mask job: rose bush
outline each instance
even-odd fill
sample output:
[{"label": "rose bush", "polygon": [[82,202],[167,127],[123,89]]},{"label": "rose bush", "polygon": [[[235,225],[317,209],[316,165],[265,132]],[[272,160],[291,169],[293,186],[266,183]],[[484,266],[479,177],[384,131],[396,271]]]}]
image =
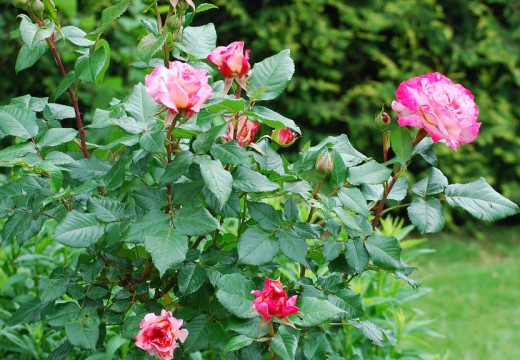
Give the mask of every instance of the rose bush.
[{"label": "rose bush", "polygon": [[[400,126],[385,116],[382,131],[384,164],[356,150],[346,134],[328,137],[316,145],[304,144],[292,160],[278,153],[275,139],[284,144],[302,132],[294,121],[264,105],[282,94],[296,69],[287,50],[258,62],[241,75],[239,86],[232,87],[234,79],[212,69],[206,58],[215,51],[217,37],[214,25],[190,26],[196,13],[214,8],[206,3],[193,8],[189,2],[153,3],[154,13],[140,23],[146,33],[136,48],[142,61],[134,63],[146,85],[138,82],[123,99],[113,99],[107,109],[91,109],[91,122],[85,122],[78,89],[101,82],[110,58],[110,45],[101,37],[131,4],[125,0],[104,10],[100,27],[87,34],[78,28],[62,26],[52,2],[45,2],[45,13],[20,16],[21,55],[31,53],[35,62],[48,48],[63,77],[51,101],[66,93],[69,106],[25,94],[0,107],[0,132],[11,145],[0,151],[0,165],[6,168],[6,181],[0,185],[0,212],[2,216],[2,245],[14,249],[39,242],[43,232],[70,255],[63,262],[49,261],[51,270],[43,274],[30,294],[14,298],[3,335],[25,331],[21,324],[39,323],[40,331],[56,334],[51,351],[43,350],[41,355],[52,359],[98,357],[142,358],[147,352],[165,359],[173,356],[199,358],[260,359],[264,354],[274,359],[338,359],[381,356],[408,357],[394,347],[401,334],[390,329],[388,322],[363,304],[363,296],[374,287],[384,288],[368,274],[376,274],[381,280],[388,274],[415,287],[419,284],[410,277],[414,268],[402,259],[402,249],[410,246],[401,236],[384,228],[384,215],[396,208],[407,207],[409,221],[423,234],[440,231],[444,224],[442,204],[462,207],[475,217],[491,221],[517,213],[519,207],[493,190],[483,178],[468,184],[451,184],[437,167],[433,141],[425,131],[444,135],[450,146],[463,144],[475,119],[467,96],[458,98],[461,89],[438,74],[410,82],[411,95],[403,99],[399,89],[397,111],[421,130]],[[74,64],[61,61],[59,36],[77,48]],[[427,177],[414,181],[412,161],[431,165]],[[275,135],[255,139],[257,131]]]}]

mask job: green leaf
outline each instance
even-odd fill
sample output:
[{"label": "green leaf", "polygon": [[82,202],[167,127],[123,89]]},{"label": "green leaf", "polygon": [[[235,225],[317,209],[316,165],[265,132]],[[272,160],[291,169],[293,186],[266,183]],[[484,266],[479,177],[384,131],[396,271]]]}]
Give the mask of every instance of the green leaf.
[{"label": "green leaf", "polygon": [[64,303],[58,303],[54,305],[50,310],[45,312],[45,321],[51,326],[64,326],[72,320],[75,320],[79,317],[81,309],[76,303],[72,302],[68,302]]},{"label": "green leaf", "polygon": [[356,188],[341,188],[339,194],[338,192],[338,197],[344,207],[351,211],[356,213],[362,215],[368,216],[369,210],[366,199],[365,198],[360,190]]},{"label": "green leaf", "polygon": [[198,5],[195,12],[198,13],[206,11],[213,9],[217,9],[219,8],[215,5],[207,3],[203,3],[203,4]]},{"label": "green leaf", "polygon": [[267,192],[277,190],[279,187],[279,185],[275,183],[270,181],[267,177],[246,167],[242,166],[238,166],[232,173],[233,179],[233,188],[236,190],[246,192],[252,192],[256,193],[261,192]]},{"label": "green leaf", "polygon": [[384,340],[385,336],[392,344],[395,344],[395,340],[387,331],[383,332],[376,324],[368,321],[349,321],[350,325],[357,328],[361,330],[364,336],[371,340],[372,340],[373,344],[381,347],[386,346]]},{"label": "green leaf", "polygon": [[198,154],[204,154],[210,151],[216,140],[223,132],[227,129],[228,125],[227,123],[220,124],[222,125],[212,127],[211,129],[198,135],[192,145],[194,151]]},{"label": "green leaf", "polygon": [[295,360],[296,351],[298,347],[298,337],[294,335],[290,334],[280,334],[271,339],[271,346],[275,354],[282,360]]},{"label": "green leaf", "polygon": [[288,127],[293,130],[299,134],[301,134],[300,128],[296,125],[294,121],[268,108],[261,106],[256,106],[250,111],[243,114],[248,115],[253,117],[259,120],[263,123],[273,128],[279,128],[284,129]]},{"label": "green leaf", "polygon": [[159,186],[164,186],[168,184],[172,184],[182,176],[187,173],[188,170],[193,161],[193,154],[188,151],[183,151],[175,156],[172,162],[168,164],[164,173],[161,177],[159,181]]},{"label": "green leaf", "polygon": [[54,101],[60,97],[74,82],[76,76],[74,71],[69,71],[66,75],[60,82],[57,87],[56,92],[54,96]]},{"label": "green leaf", "polygon": [[261,265],[271,261],[279,250],[279,244],[276,238],[271,234],[264,231],[258,226],[252,226],[242,233],[238,239],[237,249],[240,263],[252,265]]},{"label": "green leaf", "polygon": [[93,244],[100,239],[104,232],[104,228],[103,225],[99,224],[94,214],[82,213],[74,210],[67,213],[65,217],[58,225],[55,230],[55,238],[63,244],[72,247],[87,247]]},{"label": "green leaf", "polygon": [[213,23],[209,23],[205,25],[197,27],[188,27],[184,29],[181,49],[191,55],[196,59],[205,59],[216,47],[217,34]]},{"label": "green leaf", "polygon": [[[45,10],[47,11],[50,17],[54,23],[59,23],[59,20],[54,3],[52,0],[43,0]],[[71,1],[74,2],[76,1]]]},{"label": "green leaf", "polygon": [[129,97],[125,99],[122,103],[124,108],[128,115],[135,119],[138,123],[147,124],[155,124],[154,114],[159,110],[161,106],[155,102],[151,96],[148,93],[145,86],[141,83],[136,84],[133,89],[133,90]]},{"label": "green leaf", "polygon": [[51,147],[60,145],[71,141],[75,138],[78,133],[76,130],[69,128],[51,128],[46,131],[42,137],[38,140],[37,144],[40,149],[47,147]]},{"label": "green leaf", "polygon": [[279,53],[264,60],[254,65],[251,71],[251,76],[249,77],[248,92],[249,99],[262,100],[271,100],[278,97],[286,87],[289,81],[293,76],[295,68],[293,60],[291,59],[289,50],[284,50]]},{"label": "green leaf", "polygon": [[51,302],[62,297],[62,296],[67,290],[70,281],[69,274],[65,269],[61,268],[54,269],[49,278],[41,278],[38,288],[39,290],[39,296],[43,303]]},{"label": "green leaf", "polygon": [[438,232],[442,230],[445,224],[445,220],[443,215],[442,208],[440,201],[434,198],[424,199],[426,198],[415,198],[407,210],[408,215],[413,225],[418,229],[421,234]]},{"label": "green leaf", "polygon": [[186,235],[175,229],[170,230],[163,230],[153,235],[144,235],[144,242],[146,250],[151,254],[153,262],[157,269],[158,269],[161,276],[174,264],[183,262],[189,249],[188,239]]},{"label": "green leaf", "polygon": [[8,244],[11,240],[13,238],[23,233],[29,226],[31,222],[31,215],[24,212],[19,211],[12,214],[9,218],[4,224],[2,228],[2,240],[3,244]]},{"label": "green leaf", "polygon": [[36,116],[34,112],[30,110],[10,105],[0,107],[0,131],[8,135],[16,136],[26,140],[35,137],[38,133],[38,126],[36,122]]},{"label": "green leaf", "polygon": [[45,106],[48,102],[48,97],[41,98],[30,96],[32,95],[26,95],[22,96],[11,99],[10,105],[12,105],[23,108],[31,110],[35,112],[39,112],[43,111]]},{"label": "green leaf", "polygon": [[135,222],[130,223],[128,227],[128,231],[122,240],[127,242],[136,243],[140,243],[144,241],[145,236],[150,235],[150,236],[158,234],[162,230],[169,228],[170,220],[169,215],[161,211],[157,210],[152,210],[146,214]]},{"label": "green leaf", "polygon": [[358,166],[349,168],[349,173],[347,179],[352,185],[371,184],[379,184],[387,181],[391,174],[392,170],[377,162],[373,160],[371,160],[366,163]]},{"label": "green leaf", "polygon": [[405,127],[397,126],[392,130],[391,137],[391,146],[399,161],[405,167],[412,154],[413,148],[412,144],[413,140],[408,129]]},{"label": "green leaf", "polygon": [[24,302],[12,315],[6,322],[6,326],[13,326],[17,325],[21,323],[32,323],[40,320],[40,310],[41,302],[37,297],[32,299]]},{"label": "green leaf", "polygon": [[121,187],[125,179],[125,174],[126,168],[131,161],[131,158],[122,158],[116,162],[104,177],[103,179],[105,184],[105,188],[110,191]]},{"label": "green leaf", "polygon": [[253,341],[253,339],[243,335],[239,335],[230,339],[226,346],[224,351],[227,352],[235,351],[240,349],[251,344]]},{"label": "green leaf", "polygon": [[275,149],[274,150],[267,139],[263,139],[256,143],[257,147],[264,153],[254,152],[253,151],[253,155],[256,161],[262,170],[269,171],[273,171],[281,175],[286,175],[284,165],[282,158]]},{"label": "green leaf", "polygon": [[79,57],[76,61],[74,68],[77,78],[85,82],[95,83],[98,77],[103,71],[108,60],[108,54],[104,46],[99,46],[93,53]]},{"label": "green leaf", "polygon": [[448,185],[448,180],[440,170],[434,167],[432,167],[427,177],[412,185],[411,190],[418,195],[423,197],[436,194],[443,192]]},{"label": "green leaf", "polygon": [[47,360],[65,360],[70,353],[74,350],[74,346],[68,341],[65,341],[65,342],[53,351],[46,359]]},{"label": "green leaf", "polygon": [[116,5],[107,8],[103,10],[102,15],[101,25],[90,34],[96,35],[102,33],[106,29],[118,18],[126,11],[131,4],[132,0],[121,0],[116,3]]},{"label": "green leaf", "polygon": [[206,235],[220,227],[219,222],[211,215],[207,209],[200,207],[192,208],[194,207],[183,207],[175,212],[174,225],[177,230],[188,235]]},{"label": "green leaf", "polygon": [[269,231],[276,230],[280,227],[281,223],[281,218],[272,205],[264,203],[248,202],[247,205],[251,216],[257,223],[262,229]]},{"label": "green leaf", "polygon": [[276,233],[282,252],[289,258],[302,264],[307,264],[306,260],[307,248],[307,244],[306,239],[299,235],[297,232],[290,228],[283,228]]},{"label": "green leaf", "polygon": [[330,186],[334,188],[338,188],[342,187],[345,183],[347,178],[348,171],[344,161],[340,155],[337,152],[334,157],[334,165],[332,171],[330,175]]},{"label": "green leaf", "polygon": [[328,358],[325,353],[331,348],[327,340],[325,333],[319,333],[315,332],[311,334],[305,342],[303,349],[304,354],[307,359],[323,359]]},{"label": "green leaf", "polygon": [[229,311],[234,315],[240,318],[249,318],[259,316],[253,310],[252,302],[255,297],[250,293],[256,288],[252,281],[240,274],[229,274],[227,275],[223,275],[219,280],[217,284],[218,290],[216,295],[220,303]]},{"label": "green leaf", "polygon": [[104,176],[108,172],[111,167],[110,163],[101,161],[96,157],[90,157],[90,158],[78,160],[72,163],[65,165],[69,168],[71,177],[80,181],[85,182],[91,180],[95,180],[100,178]]},{"label": "green leaf", "polygon": [[488,184],[484,178],[479,179],[467,184],[456,184],[448,185],[445,190],[446,200],[451,207],[460,206],[478,219],[489,221],[495,221],[518,213],[519,209],[517,205],[497,192]]},{"label": "green leaf", "polygon": [[167,203],[166,191],[164,190],[153,187],[139,187],[131,194],[137,205],[145,209],[150,210],[159,210],[165,207]]},{"label": "green leaf", "polygon": [[210,151],[212,156],[217,159],[221,161],[225,164],[240,165],[247,165],[249,162],[249,157],[245,149],[238,145],[237,141],[235,140],[222,144],[213,144]]},{"label": "green leaf", "polygon": [[145,150],[151,153],[166,153],[165,146],[165,134],[162,130],[162,125],[158,125],[150,131],[146,130],[141,136],[139,140],[141,147]]},{"label": "green leaf", "polygon": [[315,326],[320,325],[327,321],[329,321],[332,316],[339,314],[346,312],[345,311],[332,304],[327,300],[310,297],[300,297],[296,305],[299,307],[303,319],[295,319],[294,323],[301,326]]},{"label": "green leaf", "polygon": [[329,262],[337,258],[341,252],[342,248],[341,244],[329,238],[329,239],[325,240],[324,245],[322,251],[323,257],[323,261],[325,262]]},{"label": "green leaf", "polygon": [[41,57],[47,50],[48,46],[45,44],[38,45],[31,49],[31,48],[24,44],[21,48],[18,54],[15,66],[15,72],[18,73],[23,70],[27,69],[33,66]]},{"label": "green leaf", "polygon": [[242,112],[245,107],[245,100],[240,98],[241,99],[223,99],[216,103],[212,103],[204,108],[204,109],[213,113],[217,113],[222,112],[230,114],[234,114],[238,112]]},{"label": "green leaf", "polygon": [[192,353],[196,351],[200,350],[204,348],[208,345],[210,338],[210,328],[211,322],[205,314],[200,314],[193,319],[186,323],[185,328],[188,330],[189,334],[183,345],[187,352]]},{"label": "green leaf", "polygon": [[125,216],[125,208],[124,204],[117,200],[105,198],[98,199],[96,198],[91,198],[88,202],[88,211],[96,216],[99,220],[107,222],[113,222],[117,221],[121,219]]},{"label": "green leaf", "polygon": [[201,159],[199,162],[201,174],[208,189],[216,198],[218,200],[221,210],[230,197],[232,190],[233,178],[230,172],[224,169],[220,160],[213,160]]},{"label": "green leaf", "polygon": [[346,260],[348,265],[354,269],[359,274],[366,270],[369,260],[368,253],[364,243],[361,239],[357,238],[347,241],[345,254]]},{"label": "green leaf", "polygon": [[100,323],[99,316],[95,313],[83,312],[79,319],[73,320],[69,322],[65,325],[65,331],[68,339],[72,345],[82,348],[94,350],[96,346],[100,333],[99,329]]},{"label": "green leaf", "polygon": [[299,210],[296,203],[292,198],[288,198],[284,205],[284,219],[289,222],[293,223],[299,220]]},{"label": "green leaf", "polygon": [[328,296],[328,301],[345,311],[345,317],[349,319],[358,318],[365,315],[365,312],[363,308],[363,299],[361,295],[357,294],[352,291],[348,289],[343,289],[338,292],[332,295],[332,294]]},{"label": "green leaf", "polygon": [[180,269],[178,277],[179,291],[184,295],[188,295],[193,293],[201,287],[204,282],[206,278],[206,274],[205,269],[201,266],[194,263],[190,263]]},{"label": "green leaf", "polygon": [[370,257],[374,264],[384,270],[395,270],[401,268],[401,261],[400,257],[401,251],[401,247],[398,240],[394,237],[389,237],[377,234],[373,234],[368,239],[365,244],[367,250],[370,255]]},{"label": "green leaf", "polygon": [[18,15],[22,19],[20,25],[20,34],[22,40],[28,48],[32,50],[36,47],[40,45],[47,39],[51,37],[54,32],[54,26],[53,24],[42,27],[32,23],[29,18],[25,15]]},{"label": "green leaf", "polygon": [[10,213],[12,208],[14,207],[14,203],[12,199],[8,197],[0,197],[0,218],[4,218],[6,215]]},{"label": "green leaf", "polygon": [[140,58],[147,63],[148,63],[153,55],[163,47],[169,34],[167,33],[157,36],[151,33],[149,33],[141,39],[137,47],[137,53]]},{"label": "green leaf", "polygon": [[66,26],[61,28],[61,33],[64,38],[74,44],[78,46],[85,47],[91,46],[95,44],[95,41],[90,40],[85,38],[87,34],[81,29],[74,26]]},{"label": "green leaf", "polygon": [[45,107],[43,115],[46,120],[59,120],[69,118],[75,118],[75,111],[73,107],[54,103],[48,103]]}]

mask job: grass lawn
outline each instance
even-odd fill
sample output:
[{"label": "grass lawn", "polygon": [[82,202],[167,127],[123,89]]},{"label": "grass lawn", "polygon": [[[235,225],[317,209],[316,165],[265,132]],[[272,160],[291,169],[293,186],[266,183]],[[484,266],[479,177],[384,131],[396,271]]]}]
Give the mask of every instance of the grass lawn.
[{"label": "grass lawn", "polygon": [[433,288],[433,292],[415,301],[412,305],[424,311],[427,317],[437,321],[429,327],[446,336],[442,339],[431,339],[432,347],[448,359],[459,360],[483,360],[520,359],[520,227],[487,227],[478,232],[477,238],[453,234],[430,236],[426,247],[436,249],[436,253],[426,255],[418,262],[422,266],[414,273],[414,277],[423,281],[423,285]]}]

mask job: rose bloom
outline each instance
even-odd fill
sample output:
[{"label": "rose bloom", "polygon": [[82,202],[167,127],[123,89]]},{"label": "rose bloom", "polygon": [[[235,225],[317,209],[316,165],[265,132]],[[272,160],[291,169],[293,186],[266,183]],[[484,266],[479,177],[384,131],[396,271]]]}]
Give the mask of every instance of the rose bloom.
[{"label": "rose bloom", "polygon": [[401,83],[396,92],[397,101],[392,101],[392,109],[398,113],[398,123],[402,126],[408,125],[424,129],[431,137],[434,142],[445,140],[447,145],[456,151],[458,146],[474,141],[478,134],[481,123],[477,122],[479,111],[471,92],[459,84],[455,84],[441,73],[435,72],[412,78]]},{"label": "rose bloom", "polygon": [[282,129],[276,129],[272,132],[271,137],[272,140],[276,143],[282,147],[287,147],[293,144],[296,140],[298,136],[297,134],[292,131],[291,130],[291,129],[287,127],[288,128]]},{"label": "rose bloom", "polygon": [[246,50],[244,54],[244,41],[238,41],[232,43],[227,46],[221,46],[212,51],[207,57],[208,60],[216,65],[225,78],[236,77],[242,78],[251,68],[249,62],[249,54],[250,50]]},{"label": "rose bloom", "polygon": [[173,351],[180,346],[176,341],[184,342],[188,335],[188,330],[179,328],[183,325],[183,319],[177,319],[172,316],[172,313],[163,309],[160,316],[156,316],[153,312],[146,315],[139,325],[141,329],[135,338],[136,346],[148,352],[152,356],[157,354],[161,360],[169,360],[173,359]]},{"label": "rose bloom", "polygon": [[188,64],[177,61],[170,63],[170,69],[163,66],[157,66],[150,75],[145,76],[145,85],[148,93],[156,102],[165,106],[173,113],[177,114],[183,109],[188,111],[188,116],[190,116],[195,112],[199,112],[204,102],[213,95],[213,91],[208,82],[208,76],[206,72],[195,68]]},{"label": "rose bloom", "polygon": [[253,301],[253,306],[260,315],[267,321],[271,320],[272,317],[278,317],[279,319],[283,319],[287,316],[295,313],[299,311],[299,308],[295,306],[297,299],[296,295],[288,299],[285,291],[281,283],[277,280],[272,280],[266,277],[264,289],[262,291],[256,290],[250,292],[257,297]]},{"label": "rose bloom", "polygon": [[[260,126],[260,123],[251,121],[245,116],[240,116],[238,120],[238,125],[236,121],[229,121],[228,128],[228,134],[223,134],[222,137],[228,142],[233,140],[237,140],[238,144],[241,146],[249,145],[254,141],[255,135]],[[235,130],[235,126],[237,126],[236,132]]]}]

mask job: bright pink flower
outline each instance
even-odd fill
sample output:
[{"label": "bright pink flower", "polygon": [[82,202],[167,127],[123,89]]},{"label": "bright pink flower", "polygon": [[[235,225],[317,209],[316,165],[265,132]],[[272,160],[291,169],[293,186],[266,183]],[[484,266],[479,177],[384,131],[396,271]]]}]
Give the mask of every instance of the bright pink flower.
[{"label": "bright pink flower", "polygon": [[433,141],[446,140],[446,145],[456,150],[459,145],[474,141],[478,134],[481,123],[477,122],[479,110],[470,91],[459,84],[455,84],[442,74],[435,72],[412,78],[400,84],[396,92],[397,101],[392,101],[392,109],[397,112],[399,117],[398,122],[400,126],[408,125],[423,129],[430,134]]},{"label": "bright pink flower", "polygon": [[283,319],[287,316],[295,313],[299,311],[299,308],[295,306],[297,299],[296,295],[288,299],[285,291],[281,283],[277,280],[272,280],[268,278],[265,278],[265,285],[263,291],[255,290],[250,292],[257,297],[253,301],[253,306],[260,315],[267,321],[271,320],[272,317],[278,317],[279,319]]},{"label": "bright pink flower", "polygon": [[231,43],[227,46],[221,46],[212,51],[207,57],[207,59],[216,65],[225,78],[235,77],[242,78],[251,68],[249,61],[249,50],[244,51],[244,42],[240,41]]},{"label": "bright pink flower", "polygon": [[199,112],[204,102],[213,95],[212,89],[208,83],[208,76],[206,71],[194,68],[188,64],[177,61],[171,63],[169,68],[162,66],[157,66],[150,75],[145,76],[145,84],[148,93],[156,102],[165,106],[174,114],[178,113],[183,109],[188,111],[190,117],[193,112]]},{"label": "bright pink flower", "polygon": [[282,129],[276,129],[272,132],[271,137],[272,140],[276,143],[282,147],[287,147],[293,144],[296,140],[298,136],[297,134],[292,131],[291,130],[291,129],[287,127],[288,128]]},{"label": "bright pink flower", "polygon": [[188,335],[188,330],[179,328],[183,325],[183,320],[174,318],[170,312],[163,309],[160,316],[156,316],[153,312],[146,315],[140,324],[140,330],[134,340],[137,347],[147,351],[152,356],[157,354],[161,360],[169,360],[173,359],[173,351],[180,346],[176,341],[184,342]]},{"label": "bright pink flower", "polygon": [[[255,135],[260,126],[260,123],[251,121],[245,116],[240,116],[238,120],[238,126],[236,121],[229,121],[228,128],[228,133],[221,136],[228,142],[233,140],[237,140],[238,144],[241,146],[249,145],[254,141]],[[237,127],[235,131],[235,126]]]}]

